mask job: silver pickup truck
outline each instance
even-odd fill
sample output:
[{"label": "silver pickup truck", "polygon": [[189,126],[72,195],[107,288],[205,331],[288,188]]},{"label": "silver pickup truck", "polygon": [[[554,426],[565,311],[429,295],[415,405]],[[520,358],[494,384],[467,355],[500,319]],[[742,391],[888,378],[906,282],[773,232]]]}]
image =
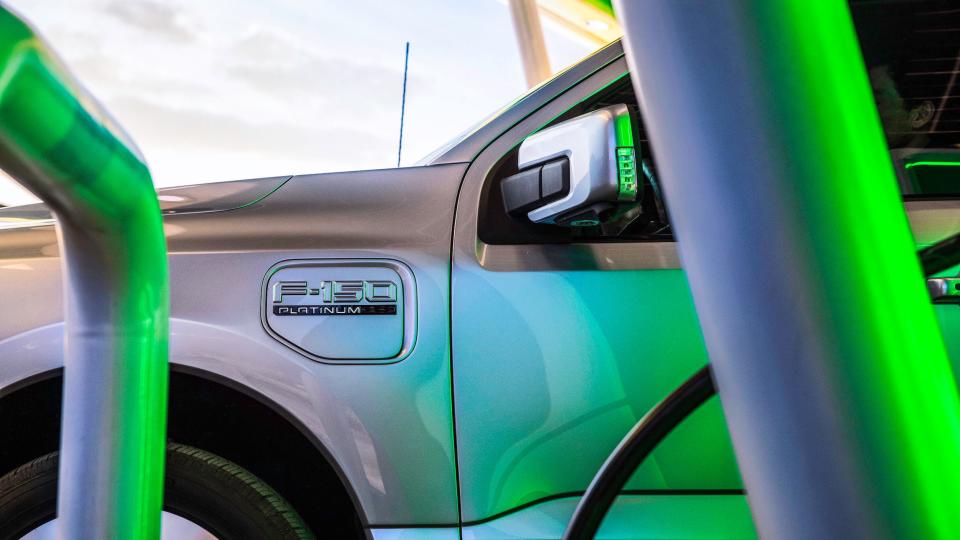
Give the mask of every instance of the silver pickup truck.
[{"label": "silver pickup truck", "polygon": [[[604,459],[641,415],[709,361],[656,178],[655,153],[649,148],[621,45],[617,41],[554,77],[410,168],[266,178],[160,190],[171,275],[169,439],[164,529],[168,538],[398,538],[456,539],[559,538],[577,502]],[[54,517],[63,356],[61,269],[53,218],[41,204],[0,209],[0,538],[44,538]],[[957,29],[950,44],[924,31],[960,14],[935,12],[930,2],[854,6],[854,16],[918,247],[960,231],[960,84],[955,84]],[[602,526],[601,538],[752,538],[755,534],[719,402],[713,399],[674,431],[634,475]],[[949,352],[960,361],[960,309],[937,306]]]}]

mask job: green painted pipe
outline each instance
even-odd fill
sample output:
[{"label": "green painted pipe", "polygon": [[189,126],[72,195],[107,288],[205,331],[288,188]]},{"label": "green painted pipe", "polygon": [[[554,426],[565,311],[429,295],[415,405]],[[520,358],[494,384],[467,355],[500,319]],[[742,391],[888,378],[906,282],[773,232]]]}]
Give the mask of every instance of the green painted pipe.
[{"label": "green painted pipe", "polygon": [[21,19],[0,4],[0,167],[48,204],[56,215],[65,277],[65,371],[58,509],[61,538],[158,538],[162,501],[168,367],[167,363],[169,295],[166,250],[160,211],[148,168],[135,146],[92,98],[73,79],[40,38]]},{"label": "green painted pipe", "polygon": [[648,0],[641,2],[615,1],[625,31],[626,50],[668,203],[757,530],[763,538],[901,538],[950,539],[960,537],[960,407],[956,384],[924,282],[849,9],[843,0]]}]

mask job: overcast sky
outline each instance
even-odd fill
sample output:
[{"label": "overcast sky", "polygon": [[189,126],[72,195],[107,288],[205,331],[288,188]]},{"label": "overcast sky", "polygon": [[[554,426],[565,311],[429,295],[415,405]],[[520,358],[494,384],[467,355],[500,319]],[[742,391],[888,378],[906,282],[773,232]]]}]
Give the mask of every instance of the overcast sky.
[{"label": "overcast sky", "polygon": [[[501,0],[5,0],[40,31],[84,85],[113,113],[145,153],[157,186],[302,173],[396,166],[404,41],[412,42],[402,163],[412,163],[526,90],[507,5]],[[552,64],[559,69],[590,53],[589,46],[547,24],[545,29]],[[14,204],[30,198],[8,179],[0,179],[0,204]]]}]

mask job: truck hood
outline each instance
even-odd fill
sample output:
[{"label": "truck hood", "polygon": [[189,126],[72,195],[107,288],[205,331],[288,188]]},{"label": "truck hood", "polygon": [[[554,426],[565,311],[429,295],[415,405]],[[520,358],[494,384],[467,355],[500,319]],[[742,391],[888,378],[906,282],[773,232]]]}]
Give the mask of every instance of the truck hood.
[{"label": "truck hood", "polygon": [[[164,215],[221,212],[245,207],[261,201],[274,192],[288,180],[291,176],[280,176],[267,178],[202,184],[164,188],[157,191],[161,210]],[[0,208],[0,230],[14,228],[31,227],[53,223],[53,215],[49,208],[42,203]]]}]

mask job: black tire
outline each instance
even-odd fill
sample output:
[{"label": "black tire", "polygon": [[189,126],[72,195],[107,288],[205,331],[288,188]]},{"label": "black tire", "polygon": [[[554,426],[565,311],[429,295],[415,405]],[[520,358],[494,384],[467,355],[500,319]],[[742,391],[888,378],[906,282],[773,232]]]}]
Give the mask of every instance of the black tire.
[{"label": "black tire", "polygon": [[[201,526],[221,540],[290,539],[313,539],[313,535],[295,510],[276,491],[249,472],[232,462],[203,450],[171,442],[167,447],[164,510],[187,519]],[[56,517],[58,453],[54,452],[22,465],[0,479],[0,540],[15,540]]]}]

